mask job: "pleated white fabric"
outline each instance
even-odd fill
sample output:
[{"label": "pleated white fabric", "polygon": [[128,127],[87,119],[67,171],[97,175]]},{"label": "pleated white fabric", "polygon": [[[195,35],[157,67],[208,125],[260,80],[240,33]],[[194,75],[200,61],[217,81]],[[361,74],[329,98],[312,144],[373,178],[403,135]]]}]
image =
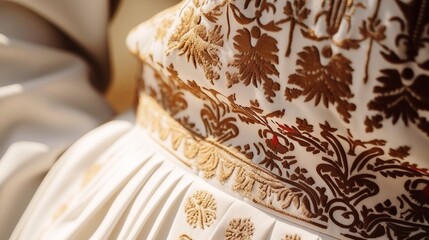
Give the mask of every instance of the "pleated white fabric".
[{"label": "pleated white fabric", "polygon": [[191,171],[179,164],[176,158],[154,141],[144,129],[124,121],[113,121],[94,130],[75,143],[61,158],[48,174],[12,235],[11,239],[319,239],[320,237],[309,231],[279,220],[239,199],[224,192],[203,181]]},{"label": "pleated white fabric", "polygon": [[4,239],[9,235],[47,171],[64,150],[85,133],[109,119],[111,115],[110,109],[98,93],[89,85],[88,76],[88,69],[85,63],[73,55],[43,47],[17,41],[11,39],[7,46],[0,46],[0,137],[0,224],[2,231],[0,231],[0,239]]}]

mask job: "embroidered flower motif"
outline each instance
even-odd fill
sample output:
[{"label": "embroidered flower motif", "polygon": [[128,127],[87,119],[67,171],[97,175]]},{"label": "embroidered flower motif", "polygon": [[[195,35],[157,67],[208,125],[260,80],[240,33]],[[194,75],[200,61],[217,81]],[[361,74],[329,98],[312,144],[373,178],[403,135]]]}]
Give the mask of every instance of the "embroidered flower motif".
[{"label": "embroidered flower motif", "polygon": [[[410,190],[411,197],[417,202],[422,205],[427,204],[425,205],[429,204],[429,184],[422,189],[420,190]],[[429,217],[428,220],[429,222]],[[429,212],[428,213],[429,215]]]},{"label": "embroidered flower motif", "polygon": [[254,233],[254,229],[255,230],[253,222],[248,218],[243,218],[245,219],[236,218],[238,219],[232,219],[229,223],[229,225],[225,232],[225,239],[228,240],[251,240]]},{"label": "embroidered flower motif", "polygon": [[[238,71],[234,72],[227,72],[226,75],[228,82],[228,87],[238,83],[241,81],[247,86],[252,83],[255,87],[257,87],[262,84],[266,98],[269,102],[273,102],[272,98],[276,96],[275,92],[280,89],[280,84],[273,81],[273,76],[280,76],[276,66],[279,62],[277,54],[278,53],[277,40],[265,33],[263,35],[258,27],[253,27],[250,31],[245,28],[237,31],[238,34],[234,37],[234,48],[239,52],[234,55],[234,60],[228,65],[233,67]],[[256,41],[256,44],[251,43]]]},{"label": "embroidered flower motif", "polygon": [[[429,136],[429,129],[421,127],[427,119],[419,117],[419,111],[429,111],[429,97],[428,93],[429,85],[429,76],[421,74],[414,78],[414,71],[410,68],[406,68],[400,73],[395,69],[385,69],[380,72],[384,74],[376,79],[382,84],[375,87],[373,92],[378,95],[373,100],[368,103],[368,108],[383,113],[383,115],[378,115],[380,119],[384,119],[391,118],[394,125],[401,119],[406,127],[410,123],[417,124],[419,128]],[[368,126],[371,123],[367,121],[367,131],[371,131],[374,126]],[[377,128],[382,127],[379,125],[374,127]]]},{"label": "embroidered flower motif", "polygon": [[421,223],[428,224],[429,222],[429,181],[426,179],[413,180],[415,181],[409,180],[405,183],[405,188],[409,193],[410,199],[404,195],[402,196],[402,200],[406,204],[410,206],[406,211],[402,212],[403,218],[404,216],[407,221],[411,220],[416,222],[417,221]]},{"label": "embroidered flower motif", "polygon": [[308,27],[304,22],[307,18],[311,11],[307,8],[305,7],[306,3],[306,0],[294,0],[293,5],[289,0],[284,7],[283,11],[287,18],[279,21],[278,24],[286,23],[289,22],[290,24],[289,31],[289,35],[287,49],[285,56],[287,57],[290,55],[291,51],[292,42],[295,28],[297,26],[303,29],[308,29]]},{"label": "embroidered flower motif", "polygon": [[396,149],[392,149],[392,147],[389,151],[389,155],[393,157],[403,159],[408,156],[409,156],[409,152],[411,148],[408,146],[401,146]]},{"label": "embroidered flower motif", "polygon": [[179,79],[177,71],[176,72],[171,64],[167,69],[168,73],[169,73],[169,77],[165,77],[158,73],[154,73],[154,77],[157,81],[159,88],[160,95],[158,99],[164,108],[164,109],[168,110],[171,116],[175,116],[179,113],[185,110],[189,106],[184,96],[183,92],[179,91],[179,85],[181,84],[181,80]]},{"label": "embroidered flower motif", "polygon": [[[368,82],[369,74],[369,69],[371,56],[371,52],[372,50],[374,41],[382,46],[382,42],[386,37],[385,33],[386,29],[386,27],[379,18],[373,17],[366,19],[362,22],[362,26],[359,29],[361,34],[364,39],[369,39],[367,54],[366,58],[365,65],[364,84]],[[378,13],[380,1],[377,2],[376,13]]]},{"label": "embroidered flower motif", "polygon": [[[298,219],[305,218],[309,223],[328,231],[335,230],[338,237],[371,239],[388,236],[400,239],[422,239],[427,236],[429,191],[428,170],[420,166],[420,160],[407,163],[406,158],[415,159],[414,153],[422,152],[407,147],[408,143],[373,138],[372,134],[364,136],[354,131],[356,123],[341,125],[320,113],[308,114],[304,111],[299,117],[290,114],[282,96],[275,96],[279,91],[267,84],[282,79],[287,100],[301,98],[304,106],[324,104],[320,109],[328,108],[349,121],[359,99],[353,99],[353,91],[385,87],[377,78],[384,73],[372,72],[380,67],[369,58],[378,60],[382,57],[400,73],[406,65],[421,68],[414,71],[415,75],[426,74],[429,64],[424,54],[413,60],[405,55],[424,52],[427,26],[421,20],[429,6],[426,1],[394,1],[391,5],[379,0],[365,6],[358,1],[325,0],[315,5],[304,0],[279,1],[275,0],[240,1],[228,0],[214,2],[206,0],[191,0],[181,5],[178,28],[169,30],[162,44],[169,44],[168,54],[180,55],[173,59],[181,59],[206,74],[208,69],[219,74],[219,80],[225,81],[236,90],[258,89],[268,100],[261,99],[258,95],[248,103],[244,98],[237,98],[220,86],[211,87],[183,73],[177,81],[164,81],[166,86],[148,79],[146,92],[151,94],[157,90],[158,102],[169,111],[163,119],[144,98],[139,104],[146,104],[144,112],[152,115],[150,126],[159,141],[177,154],[184,164],[201,172],[202,177],[215,181],[259,205]],[[216,27],[233,56],[226,69],[216,57],[228,59],[219,46],[205,41]],[[281,43],[279,36],[295,38],[299,31],[307,41],[323,42],[340,48],[340,54],[334,53],[330,47],[311,46],[298,50],[300,44],[285,39]],[[408,122],[429,133],[426,111],[418,104],[414,110],[419,116],[412,122],[408,116]],[[143,62],[148,63],[162,76],[168,71],[167,64],[157,56],[153,59],[140,55]],[[412,5],[408,18],[396,10],[387,19],[383,9],[395,4]],[[384,111],[372,109],[376,115],[370,117],[371,128],[380,128],[387,117]],[[204,67],[206,52],[211,53],[203,44],[213,47],[213,59],[219,63]],[[279,63],[297,58],[297,63],[285,67],[296,69],[289,77]],[[386,31],[386,26],[405,17],[412,20]],[[404,189],[404,182],[409,179],[427,181]],[[397,181],[396,187],[386,192],[383,188],[385,181]],[[408,81],[402,80],[404,86],[413,89],[417,78]],[[370,94],[395,102],[386,95],[390,95],[375,91]],[[420,101],[419,94],[428,87],[422,83],[420,92],[409,94]],[[409,40],[402,36],[394,37],[399,30],[408,32]],[[350,18],[360,5],[359,18]],[[195,227],[201,228],[197,210]],[[283,56],[292,47],[290,58]],[[147,124],[147,118],[141,117],[141,124]],[[387,31],[391,41],[384,42]],[[308,167],[298,160],[308,160]],[[365,75],[364,80],[351,78]],[[359,113],[368,109],[361,105]],[[420,51],[408,51],[410,46]],[[287,238],[299,238],[290,233]],[[402,121],[402,112],[397,121]],[[316,115],[323,118],[312,119]],[[186,14],[191,16],[185,21]],[[360,56],[355,59],[348,56]],[[391,101],[386,106],[393,106]],[[171,117],[182,123],[177,123]]]},{"label": "embroidered flower motif", "polygon": [[[425,210],[419,215],[419,206],[414,200],[422,202],[426,201],[422,196],[428,196],[429,188],[421,184],[417,187],[412,187],[413,192],[407,195],[395,195],[395,202],[387,203],[381,206],[373,204],[373,196],[377,194],[379,189],[374,178],[389,179],[395,179],[406,178],[410,179],[421,178],[427,181],[427,169],[420,169],[406,162],[386,157],[386,153],[382,149],[386,142],[382,140],[374,139],[367,141],[353,137],[350,132],[345,136],[327,122],[316,125],[311,124],[311,120],[296,118],[296,124],[279,126],[279,131],[299,148],[308,152],[312,152],[315,156],[320,155],[324,163],[317,166],[318,175],[311,176],[307,170],[299,166],[293,166],[283,175],[282,182],[278,181],[277,174],[263,175],[265,171],[257,171],[259,175],[255,175],[255,165],[248,166],[249,161],[237,159],[233,152],[223,149],[218,149],[218,155],[211,150],[207,151],[200,151],[200,145],[213,146],[213,140],[201,139],[186,131],[175,124],[167,112],[159,113],[160,107],[155,107],[153,98],[145,97],[142,102],[142,118],[145,124],[149,121],[153,131],[160,132],[162,127],[166,128],[171,137],[166,137],[162,140],[166,143],[166,138],[174,145],[174,132],[182,134],[182,147],[175,147],[176,151],[181,148],[186,158],[182,159],[184,164],[203,171],[207,169],[213,173],[208,178],[216,178],[221,183],[243,196],[251,197],[252,201],[282,213],[292,206],[300,212],[300,216],[305,216],[314,220],[330,221],[337,226],[359,232],[361,237],[373,238],[384,235],[386,231],[394,231],[400,234],[408,233],[407,229],[412,229],[421,233],[425,229],[415,224],[426,216]],[[193,212],[195,227],[200,223],[198,216],[204,215],[197,212],[199,208],[192,207],[188,212]],[[409,216],[410,221],[397,218],[401,212],[404,217]],[[250,113],[245,120],[251,122],[255,120]],[[320,182],[325,183],[330,187],[320,187]],[[237,111],[246,109],[232,106]],[[170,123],[160,126],[159,122],[165,122]],[[362,202],[363,208],[356,206]],[[405,152],[398,147],[397,151]]]},{"label": "embroidered flower motif", "polygon": [[325,26],[326,35],[319,35],[316,30],[312,28],[308,28],[306,31],[302,31],[304,37],[308,38],[314,41],[321,41],[329,39],[331,43],[341,48],[346,49],[356,49],[360,47],[359,43],[360,39],[351,38],[339,39],[335,37],[340,30],[341,26],[345,23],[347,27],[346,31],[349,32],[351,28],[352,22],[350,22],[356,18],[352,17],[358,8],[364,9],[367,7],[362,3],[356,3],[352,0],[351,1],[333,0],[329,0],[325,1],[321,1],[321,6],[323,10],[318,12],[315,18],[315,22],[318,23],[320,19],[325,18],[325,23],[319,26]]},{"label": "embroidered flower motif", "polygon": [[322,52],[323,57],[331,59],[327,65],[322,65],[320,57],[319,50],[314,46],[309,47],[305,47],[303,51],[298,54],[300,58],[297,61],[297,65],[301,67],[297,69],[296,73],[289,76],[288,83],[297,85],[302,89],[292,88],[286,88],[285,93],[286,99],[290,101],[301,96],[305,96],[305,102],[315,99],[315,105],[318,106],[321,100],[326,108],[331,104],[337,105],[337,111],[342,115],[345,122],[349,122],[351,116],[350,112],[355,110],[357,106],[347,101],[354,96],[350,89],[352,82],[352,69],[350,60],[346,58],[341,54],[332,55],[332,51],[330,47],[325,47]]},{"label": "embroidered flower motif", "polygon": [[167,53],[177,49],[178,51],[178,55],[185,55],[188,61],[193,63],[195,68],[199,66],[204,70],[205,76],[213,85],[213,80],[218,80],[220,76],[218,72],[221,66],[218,47],[223,46],[223,34],[221,34],[221,26],[217,25],[209,31],[206,26],[201,23],[201,16],[195,14],[193,8],[191,8],[186,11],[181,20],[181,24],[176,29],[176,30],[169,40]]},{"label": "embroidered flower motif", "polygon": [[163,20],[162,21],[158,27],[155,33],[155,39],[159,41],[164,39],[164,38],[166,35],[168,30],[171,26],[173,22],[174,21],[170,18],[167,18]]},{"label": "embroidered flower motif", "polygon": [[217,205],[213,195],[206,191],[202,190],[195,192],[192,196],[187,199],[185,206],[185,212],[187,216],[187,221],[193,228],[199,227],[202,229],[209,227],[215,220],[217,216],[216,215]]},{"label": "embroidered flower motif", "polygon": [[217,168],[219,163],[219,159],[221,158],[221,153],[216,146],[214,146],[210,144],[199,143],[198,150],[198,154],[196,158],[197,166],[198,169],[203,172],[205,177],[209,178],[213,177],[216,173]]},{"label": "embroidered flower motif", "polygon": [[393,17],[392,20],[398,22],[401,28],[402,33],[398,34],[395,39],[395,43],[398,47],[398,44],[405,45],[406,49],[405,50],[406,58],[404,59],[393,51],[386,53],[381,53],[388,61],[392,63],[396,63],[416,60],[420,50],[425,51],[425,43],[427,44],[429,40],[424,34],[424,30],[429,24],[429,15],[427,14],[429,10],[429,4],[425,1],[417,1],[403,2],[397,0],[396,3],[404,18],[397,17]]}]

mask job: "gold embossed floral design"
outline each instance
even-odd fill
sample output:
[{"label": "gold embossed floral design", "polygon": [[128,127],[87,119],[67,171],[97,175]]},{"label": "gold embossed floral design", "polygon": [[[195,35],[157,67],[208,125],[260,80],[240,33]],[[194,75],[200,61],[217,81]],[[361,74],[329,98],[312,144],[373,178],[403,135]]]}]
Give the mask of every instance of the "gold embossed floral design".
[{"label": "gold embossed floral design", "polygon": [[[234,60],[228,65],[234,67],[233,71],[227,73],[228,88],[241,82],[246,86],[252,84],[256,87],[262,85],[266,98],[269,102],[273,102],[273,98],[276,96],[276,92],[280,89],[280,84],[274,81],[273,77],[278,77],[279,75],[277,68],[279,61],[278,57],[276,53],[279,51],[277,45],[278,44],[277,40],[265,33],[262,33],[258,27],[253,27],[250,31],[246,28],[238,30],[237,34],[234,38],[234,47],[237,52],[234,56]],[[251,43],[255,41],[255,45]]]},{"label": "gold embossed floral design", "polygon": [[185,206],[185,211],[188,224],[195,228],[199,227],[202,229],[209,227],[213,223],[217,216],[216,215],[217,206],[216,201],[213,196],[213,195],[206,191],[202,190],[195,192],[192,196],[187,199]]},{"label": "gold embossed floral design", "polygon": [[225,239],[228,240],[251,240],[254,233],[254,225],[252,221],[248,218],[244,218],[242,219],[238,218],[236,219],[232,219],[230,222],[228,227],[225,232]]},{"label": "gold embossed floral design", "polygon": [[219,47],[223,46],[223,36],[221,33],[221,25],[216,25],[213,29],[209,29],[201,23],[201,16],[195,12],[193,8],[191,8],[185,12],[181,19],[181,23],[169,40],[168,45],[168,54],[174,50],[177,50],[177,54],[186,56],[187,61],[192,62],[195,68],[199,66],[204,70],[205,76],[213,85],[213,80],[217,80],[221,77],[218,72],[221,66],[219,54]]},{"label": "gold embossed floral design", "polygon": [[352,111],[356,110],[356,105],[348,101],[354,96],[351,90],[353,69],[351,65],[351,61],[341,54],[333,54],[332,49],[328,46],[322,49],[322,55],[325,59],[329,59],[329,63],[323,66],[319,50],[314,46],[309,47],[304,47],[304,50],[297,55],[300,57],[297,61],[298,67],[296,73],[289,76],[288,84],[300,86],[297,88],[286,88],[285,94],[286,100],[291,101],[301,96],[305,96],[305,102],[314,101],[317,107],[321,102],[327,109],[330,104],[337,106],[338,113],[342,115],[345,122],[349,122]]}]

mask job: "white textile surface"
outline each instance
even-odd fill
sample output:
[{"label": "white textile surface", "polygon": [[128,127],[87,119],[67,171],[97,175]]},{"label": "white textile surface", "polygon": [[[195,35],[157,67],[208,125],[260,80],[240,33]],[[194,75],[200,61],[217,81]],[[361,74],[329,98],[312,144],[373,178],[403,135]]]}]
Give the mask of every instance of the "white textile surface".
[{"label": "white textile surface", "polygon": [[10,239],[28,239],[32,238],[45,239],[224,239],[236,239],[241,236],[257,239],[319,239],[320,237],[309,230],[281,221],[249,204],[222,191],[201,180],[190,171],[178,164],[178,160],[154,141],[144,129],[121,120],[117,120],[108,123],[92,131],[74,144],[62,157],[48,174]]},{"label": "white textile surface", "polygon": [[[49,10],[43,3],[37,4],[38,11],[43,12],[42,17],[35,14],[36,10],[23,3],[27,1],[21,1],[24,7],[5,1],[0,1],[0,239],[7,239],[46,173],[58,158],[71,144],[88,131],[98,126],[112,117],[112,111],[102,97],[90,84],[90,73],[95,73],[83,57],[72,52],[63,50],[64,43],[57,28],[53,27],[48,23],[49,17],[62,12],[53,9]],[[70,18],[64,17],[59,25],[68,28]],[[82,40],[82,47],[89,46],[87,40]],[[98,39],[102,48],[105,40]],[[94,54],[94,58],[104,58]],[[53,8],[55,4],[48,5]],[[42,19],[48,17],[48,21]],[[98,26],[92,26],[95,30]],[[32,1],[27,2],[30,6]]]}]

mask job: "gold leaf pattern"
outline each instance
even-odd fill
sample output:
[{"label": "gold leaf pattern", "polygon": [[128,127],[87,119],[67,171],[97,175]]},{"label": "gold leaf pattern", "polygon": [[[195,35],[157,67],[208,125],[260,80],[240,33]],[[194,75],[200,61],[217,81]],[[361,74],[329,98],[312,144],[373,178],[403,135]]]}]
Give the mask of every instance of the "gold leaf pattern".
[{"label": "gold leaf pattern", "polygon": [[198,169],[203,171],[205,175],[206,178],[210,178],[215,175],[219,162],[220,156],[221,153],[219,152],[217,147],[210,144],[206,144],[202,142],[200,145],[199,150],[199,155],[197,159],[197,163]]},{"label": "gold leaf pattern", "polygon": [[301,67],[297,69],[297,73],[289,76],[288,83],[297,85],[301,87],[301,89],[293,89],[287,88],[285,93],[286,99],[291,100],[300,95],[306,96],[305,101],[310,101],[314,99],[316,107],[321,101],[326,108],[330,107],[329,104],[337,104],[337,110],[343,117],[344,121],[348,122],[351,116],[350,112],[356,110],[356,105],[348,102],[348,100],[354,96],[350,88],[352,81],[352,72],[351,61],[340,54],[332,55],[332,51],[330,47],[325,47],[322,52],[322,55],[330,60],[328,64],[324,66],[321,62],[319,51],[316,47],[312,46],[313,47],[305,47],[303,51],[298,54],[301,58],[297,61],[297,65]]},{"label": "gold leaf pattern", "polygon": [[[172,119],[152,98],[143,94],[139,97],[143,100],[139,106],[139,119],[146,119],[138,123],[153,130],[160,138],[164,137],[164,141],[168,141],[168,134],[176,133],[179,138],[184,138],[180,141],[184,148],[179,147],[176,149],[183,149],[183,155],[177,154],[186,165],[195,167],[203,172],[206,178],[218,177],[219,182],[232,186],[235,191],[249,198],[254,202],[282,213],[289,215],[288,210],[292,206],[300,212],[299,216],[306,216],[309,222],[317,226],[323,227],[323,222],[312,221],[315,215],[314,211],[314,199],[310,199],[299,190],[286,188],[284,183],[280,182],[275,175],[260,170],[256,172],[254,166],[250,165],[246,158],[233,150],[213,141],[202,140],[197,136],[189,132]],[[368,167],[380,172],[384,177],[399,175],[416,176],[421,170],[420,177],[427,170],[418,168],[406,162],[401,163],[401,167],[396,166],[394,161],[389,160],[384,163],[376,162],[374,166],[371,162]],[[297,128],[283,126],[284,134],[291,134],[296,137],[299,132],[303,138],[305,131],[314,132],[314,126],[302,119],[297,119]],[[290,178],[295,184],[303,181],[310,186],[315,184],[314,179],[305,177],[306,169],[296,168]],[[352,149],[369,144],[386,144],[382,141],[375,140],[370,142],[354,141],[350,135],[349,139]],[[322,135],[332,138],[336,130],[326,123],[321,125],[323,130]],[[326,196],[323,189],[315,189],[310,193],[316,195],[321,194],[320,204],[326,204]],[[364,187],[361,193],[356,193],[356,189],[349,192],[356,197],[367,193]],[[332,171],[330,166],[320,165],[324,174]],[[338,191],[348,194],[349,189],[342,187]],[[177,141],[170,138],[171,146]],[[332,156],[333,152],[327,151],[327,156]],[[326,151],[321,147],[326,144],[321,142],[320,150]],[[204,154],[200,154],[200,148],[204,148]],[[396,171],[389,171],[389,165]],[[367,151],[380,151],[375,148]],[[160,122],[168,123],[161,126]],[[313,142],[316,138],[307,140]],[[352,169],[358,167],[353,165]],[[346,180],[335,180],[340,182]],[[322,214],[321,219],[325,219]],[[357,158],[363,160],[366,158]]]},{"label": "gold leaf pattern", "polygon": [[[242,29],[237,31],[238,34],[234,38],[234,46],[238,53],[234,55],[234,61],[228,65],[234,67],[239,71],[235,72],[227,72],[228,83],[229,87],[242,81],[247,86],[251,84],[256,87],[262,84],[266,98],[269,102],[273,102],[272,98],[276,96],[275,92],[280,90],[280,84],[273,81],[272,76],[280,76],[276,66],[279,62],[276,53],[278,51],[277,44],[277,40],[266,34],[262,34],[260,29],[254,26],[250,32],[248,29]],[[252,39],[257,40],[253,46]]]},{"label": "gold leaf pattern", "polygon": [[228,178],[230,178],[233,173],[235,169],[234,165],[228,162],[221,162],[220,168],[219,179],[221,183],[225,183]]},{"label": "gold leaf pattern", "polygon": [[[218,1],[195,0],[183,2],[174,14],[174,20],[162,41],[148,41],[157,48],[141,48],[139,54],[144,70],[153,69],[154,77],[145,74],[139,110],[139,123],[152,131],[152,136],[188,166],[199,171],[199,175],[220,184],[262,206],[313,225],[339,238],[380,238],[387,234],[418,239],[428,235],[429,213],[427,193],[429,181],[424,145],[428,140],[429,132],[427,83],[429,66],[427,50],[429,19],[429,5],[428,1],[387,1],[377,0],[370,4],[364,1],[327,0],[318,2],[302,0]],[[385,183],[394,179],[397,187],[386,191]],[[166,50],[167,56],[153,53],[159,47]],[[146,25],[150,28],[158,28],[163,19],[159,19],[156,26]],[[279,91],[284,92],[284,98],[278,95]],[[145,94],[154,97],[150,101]],[[406,138],[397,133],[406,133]]]},{"label": "gold leaf pattern", "polygon": [[187,199],[185,206],[185,211],[187,218],[187,222],[194,228],[198,227],[204,229],[211,226],[211,224],[215,221],[217,216],[216,213],[217,208],[216,201],[211,193],[203,190],[195,192],[192,196]]},{"label": "gold leaf pattern", "polygon": [[155,39],[159,41],[164,39],[165,35],[166,37],[167,32],[171,25],[172,25],[173,21],[171,18],[165,18],[160,24],[156,31],[155,35]]},{"label": "gold leaf pattern", "polygon": [[178,55],[185,55],[187,60],[192,62],[195,68],[198,65],[203,68],[206,78],[212,82],[220,78],[218,71],[221,65],[219,56],[219,51],[218,47],[223,46],[223,36],[221,33],[221,25],[216,25],[213,29],[209,30],[201,23],[201,16],[196,15],[192,7],[185,12],[182,18],[182,23],[169,40],[168,47],[168,53],[176,49],[178,50]]},{"label": "gold leaf pattern", "polygon": [[228,240],[251,240],[255,230],[253,222],[248,218],[242,218],[244,219],[239,218],[235,218],[230,221],[228,227],[225,232],[225,239]]}]

